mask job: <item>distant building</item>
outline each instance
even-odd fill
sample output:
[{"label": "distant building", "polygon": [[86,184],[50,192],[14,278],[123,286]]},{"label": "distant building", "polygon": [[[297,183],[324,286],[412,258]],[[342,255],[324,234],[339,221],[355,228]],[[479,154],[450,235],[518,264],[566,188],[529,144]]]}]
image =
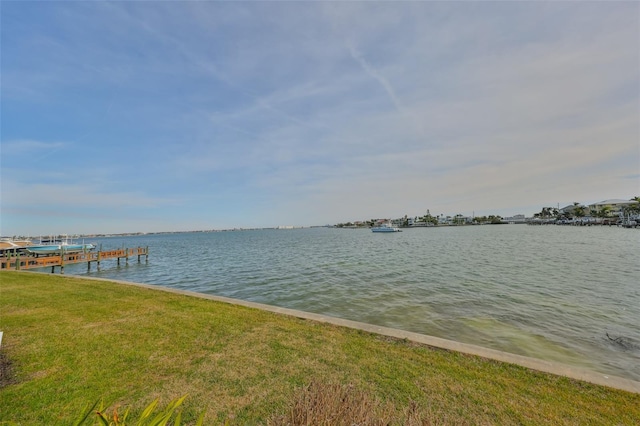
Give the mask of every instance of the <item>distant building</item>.
[{"label": "distant building", "polygon": [[502,222],[518,224],[518,223],[522,223],[522,224],[526,223],[526,219],[524,214],[519,214],[509,217],[502,218]]},{"label": "distant building", "polygon": [[443,217],[445,216],[439,216],[438,219],[438,224],[443,225],[447,225],[452,223],[452,218],[449,216]]},{"label": "distant building", "polygon": [[625,207],[637,205],[638,201],[632,200],[611,199],[600,202],[588,205],[591,214],[596,215],[605,208],[609,208],[610,215],[615,216],[620,216],[622,212]]}]

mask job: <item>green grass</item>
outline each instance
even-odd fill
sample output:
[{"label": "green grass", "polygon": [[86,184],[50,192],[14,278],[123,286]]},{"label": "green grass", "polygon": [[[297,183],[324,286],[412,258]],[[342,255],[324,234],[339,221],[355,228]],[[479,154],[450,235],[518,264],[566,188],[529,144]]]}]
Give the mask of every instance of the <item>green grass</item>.
[{"label": "green grass", "polygon": [[204,411],[206,424],[222,424],[228,418],[232,424],[263,424],[288,412],[301,391],[312,382],[327,385],[349,385],[376,401],[401,413],[414,404],[436,424],[604,424],[638,424],[640,417],[640,395],[634,394],[467,355],[437,349],[357,331],[233,305],[127,285],[62,276],[13,272],[0,272],[0,331],[5,331],[0,359],[5,363],[0,390],[0,424],[71,424],[87,405],[101,399],[108,405],[130,407],[133,418],[156,398],[164,405],[183,395],[189,394],[183,405],[183,421],[193,421]]}]

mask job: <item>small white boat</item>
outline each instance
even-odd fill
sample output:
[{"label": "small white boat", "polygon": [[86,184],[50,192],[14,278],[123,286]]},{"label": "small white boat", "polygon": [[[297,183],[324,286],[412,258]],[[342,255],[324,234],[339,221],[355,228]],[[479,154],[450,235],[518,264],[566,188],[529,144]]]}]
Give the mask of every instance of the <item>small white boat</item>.
[{"label": "small white boat", "polygon": [[372,232],[379,232],[383,233],[392,232],[402,232],[399,228],[391,226],[389,223],[386,223],[381,225],[374,227],[371,228]]}]

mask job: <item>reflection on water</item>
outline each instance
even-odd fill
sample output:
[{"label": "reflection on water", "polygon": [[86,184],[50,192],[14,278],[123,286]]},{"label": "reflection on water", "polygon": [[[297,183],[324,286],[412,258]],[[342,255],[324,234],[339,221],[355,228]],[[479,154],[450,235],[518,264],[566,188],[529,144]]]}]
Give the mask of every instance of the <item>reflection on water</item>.
[{"label": "reflection on water", "polygon": [[[191,290],[318,313],[417,332],[588,368],[640,381],[640,268],[638,260],[640,242],[638,230],[610,227],[577,227],[505,225],[409,229],[401,233],[375,234],[367,230],[326,229],[270,230],[155,235],[96,239],[105,248],[149,246],[149,263],[122,265],[104,262],[102,271],[92,270],[89,275]],[[66,266],[65,273],[87,274],[86,266]],[[627,344],[622,346],[607,337],[606,332],[613,338],[622,336]]]}]

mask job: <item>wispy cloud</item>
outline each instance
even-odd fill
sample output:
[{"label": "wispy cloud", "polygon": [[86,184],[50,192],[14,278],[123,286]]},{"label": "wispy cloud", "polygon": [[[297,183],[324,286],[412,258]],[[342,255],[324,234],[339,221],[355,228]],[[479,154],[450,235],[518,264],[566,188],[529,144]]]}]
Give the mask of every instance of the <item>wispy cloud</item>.
[{"label": "wispy cloud", "polygon": [[[446,213],[526,208],[564,200],[585,202],[607,198],[611,189],[634,196],[638,187],[640,36],[637,3],[449,3],[427,2],[391,3],[140,3],[72,3],[61,5],[3,4],[2,179],[3,227],[16,219],[6,209],[40,209],[34,199],[66,209],[86,203],[109,211],[112,205],[125,215],[153,210],[160,223],[178,223],[177,205],[189,203],[191,216],[179,226],[205,222],[269,225],[286,218],[298,224],[335,222],[364,216],[421,213],[428,208]],[[250,212],[260,210],[263,223],[256,223]]]},{"label": "wispy cloud", "polygon": [[392,86],[388,80],[377,70],[370,64],[367,61],[364,56],[352,43],[348,43],[348,48],[350,53],[354,60],[356,60],[367,74],[379,82],[395,106],[400,111],[402,111],[402,105]]},{"label": "wispy cloud", "polygon": [[69,144],[65,142],[48,142],[25,139],[23,140],[17,140],[3,141],[1,147],[3,155],[10,156],[26,155],[27,154],[31,155],[44,153],[51,153],[65,148],[69,146]]},{"label": "wispy cloud", "polygon": [[46,206],[50,209],[61,209],[65,210],[82,209],[89,209],[93,211],[103,209],[116,210],[126,208],[155,208],[178,203],[178,198],[169,198],[151,197],[140,191],[107,187],[94,184],[80,183],[27,183],[8,177],[3,180],[3,190],[11,194],[11,198],[3,201],[3,207],[41,207]]}]

